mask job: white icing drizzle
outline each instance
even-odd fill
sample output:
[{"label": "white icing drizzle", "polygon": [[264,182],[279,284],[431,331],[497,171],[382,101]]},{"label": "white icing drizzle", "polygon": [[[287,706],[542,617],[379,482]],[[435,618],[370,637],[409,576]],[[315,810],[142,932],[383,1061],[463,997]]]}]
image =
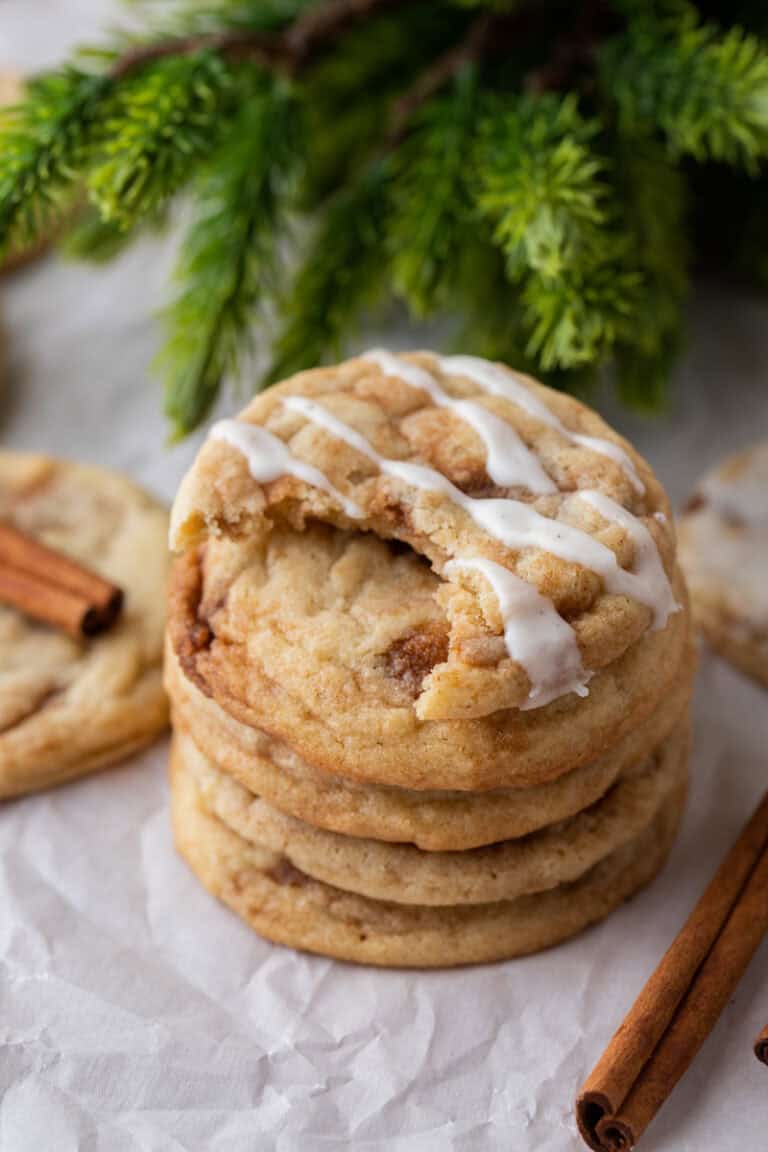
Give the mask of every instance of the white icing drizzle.
[{"label": "white icing drizzle", "polygon": [[260,426],[230,419],[217,422],[211,429],[210,438],[228,443],[245,457],[251,475],[258,483],[265,484],[275,480],[286,474],[291,474],[310,486],[323,490],[333,497],[351,519],[360,519],[363,515],[362,509],[336,489],[322,471],[292,455],[283,441]]},{"label": "white icing drizzle", "polygon": [[[652,627],[656,631],[665,627],[670,615],[680,610],[680,605],[676,602],[657,547],[651,534],[642,522],[621,505],[597,490],[581,490],[575,495],[589,504],[608,521],[618,524],[627,531],[633,542],[634,550],[633,572],[624,574],[633,578],[623,591],[652,609],[654,616]],[[660,523],[667,523],[663,513],[657,513],[656,518]],[[614,591],[622,591],[620,587],[614,587]]]},{"label": "white icing drizzle", "polygon": [[487,473],[493,482],[501,486],[521,486],[536,494],[553,494],[559,489],[545,471],[535,453],[528,448],[513,427],[481,404],[452,397],[442,388],[436,378],[427,371],[384,350],[374,349],[365,353],[361,358],[376,364],[385,375],[400,378],[413,388],[427,393],[435,405],[453,411],[479,435],[485,445]]},{"label": "white icing drizzle", "polygon": [[600,574],[608,593],[628,596],[648,606],[653,612],[653,629],[664,627],[670,614],[678,609],[654,542],[644,525],[628,511],[601,493],[589,490],[576,492],[573,498],[583,499],[610,521],[619,523],[631,536],[635,547],[635,571],[622,569],[612,550],[582,530],[566,523],[543,516],[527,503],[510,499],[471,497],[462,492],[444,475],[426,466],[382,457],[365,438],[318,403],[305,397],[291,396],[282,401],[286,406],[345,442],[375,463],[381,472],[420,490],[442,493],[463,510],[489,535],[512,549],[537,548]]},{"label": "white icing drizzle", "polygon": [[486,558],[452,560],[445,567],[446,575],[452,575],[462,570],[472,570],[480,573],[490,584],[496,597],[504,623],[505,642],[509,656],[524,668],[531,684],[528,698],[521,706],[521,711],[537,708],[571,692],[583,697],[588,695],[587,684],[593,674],[584,669],[575,631],[559,614],[550,600],[540,594],[535,587],[500,565]]},{"label": "white icing drizzle", "polygon": [[638,493],[643,493],[645,488],[630,457],[618,444],[606,439],[575,433],[568,429],[550,409],[509,370],[478,357],[462,355],[436,358],[441,370],[448,375],[459,375],[470,379],[490,394],[504,396],[530,415],[556,430],[572,443],[582,446],[596,453],[610,458],[620,466]]},{"label": "white icing drizzle", "polygon": [[[301,396],[285,396],[282,405],[341,440],[373,462],[380,472],[418,490],[441,493],[464,511],[485,533],[515,551],[533,547],[599,574],[608,593],[629,596],[652,609],[654,630],[664,627],[670,614],[678,610],[653,537],[635,516],[599,491],[581,490],[569,498],[583,500],[608,521],[619,524],[632,538],[635,552],[633,570],[622,569],[612,550],[579,528],[541,515],[530,504],[510,499],[470,497],[441,473],[427,466],[381,456],[366,438],[313,399]],[[510,657],[526,669],[532,689],[523,708],[537,708],[571,691],[585,696],[591,673],[584,669],[574,630],[560,616],[553,603],[528,582],[486,557],[458,557],[445,564],[446,575],[465,569],[477,571],[492,585],[504,622],[504,637]],[[336,489],[321,470],[293,456],[283,441],[259,426],[228,419],[215,424],[210,437],[227,442],[245,456],[253,478],[264,484],[287,473],[330,494],[353,520],[364,516],[360,507]],[[468,404],[473,411],[467,422],[478,419],[477,410],[517,434],[481,406],[449,398],[431,376],[417,367],[379,352],[368,354],[383,368],[464,415]],[[509,396],[509,383],[523,391],[526,408],[557,428],[558,420],[509,373],[471,357],[454,357],[440,362],[450,371],[469,376],[466,361],[504,379],[498,390]],[[497,430],[484,423],[486,449],[495,462],[508,438],[494,439]]]}]

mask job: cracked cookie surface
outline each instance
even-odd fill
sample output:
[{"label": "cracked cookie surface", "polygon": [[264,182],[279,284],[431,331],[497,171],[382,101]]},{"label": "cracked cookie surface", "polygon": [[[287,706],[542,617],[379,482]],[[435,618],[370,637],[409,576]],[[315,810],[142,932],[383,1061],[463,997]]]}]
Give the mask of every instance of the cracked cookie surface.
[{"label": "cracked cookie surface", "polygon": [[125,590],[124,612],[116,626],[103,636],[80,643],[28,619],[13,609],[0,605],[0,797],[12,796],[56,784],[94,770],[127,755],[151,741],[167,724],[167,706],[161,672],[165,582],[167,571],[167,512],[152,498],[123,477],[107,471],[41,456],[0,452],[0,516],[109,578]]},{"label": "cracked cookie surface", "polygon": [[[506,709],[487,716],[460,720],[422,720],[414,707],[412,664],[430,658],[447,618],[435,593],[440,581],[421,557],[409,550],[393,556],[388,543],[375,537],[313,524],[300,533],[286,527],[274,528],[264,540],[211,540],[201,555],[191,551],[175,563],[170,585],[169,639],[185,676],[239,723],[261,729],[317,769],[356,781],[418,789],[474,790],[535,787],[598,759],[649,718],[679,685],[689,688],[693,663],[686,612],[675,613],[664,630],[651,631],[592,679],[586,700],[572,694],[536,710]],[[407,658],[403,651],[403,636],[412,648]]]},{"label": "cracked cookie surface", "polygon": [[[645,462],[588,408],[507,369],[468,357],[444,358],[422,353],[399,357],[377,352],[330,368],[303,373],[257,397],[238,419],[217,427],[181,487],[174,506],[172,537],[177,550],[189,550],[205,539],[214,549],[236,540],[245,548],[259,548],[278,530],[303,535],[318,521],[343,531],[398,541],[423,558],[435,580],[429,594],[440,610],[439,626],[401,633],[388,653],[389,665],[412,694],[409,706],[421,720],[471,720],[505,709],[535,710],[592,691],[591,682],[645,639],[671,627],[682,601],[674,566],[674,535],[665,494]],[[524,615],[528,635],[514,625]]]},{"label": "cracked cookie surface", "polygon": [[687,711],[694,665],[692,656],[658,706],[645,721],[595,760],[536,787],[464,792],[364,784],[313,767],[283,741],[270,736],[262,729],[239,722],[185,675],[169,643],[165,663],[166,686],[173,705],[175,726],[184,728],[208,758],[248,790],[261,795],[276,808],[320,828],[350,836],[409,843],[428,851],[461,851],[528,834],[569,817],[600,799],[620,778],[665,740]]},{"label": "cracked cookie surface", "polygon": [[653,879],[667,858],[684,808],[685,786],[681,786],[641,835],[611,854],[577,880],[545,892],[489,903],[443,907],[398,904],[353,894],[309,877],[279,853],[244,839],[208,811],[193,779],[175,756],[171,764],[171,807],[176,847],[202,883],[261,935],[280,944],[356,962],[386,966],[446,967],[505,959],[539,951],[578,933],[613,910]]},{"label": "cracked cookie surface", "polygon": [[532,834],[469,851],[453,852],[426,852],[409,844],[386,844],[373,839],[348,837],[325,831],[282,813],[217,769],[183,729],[175,728],[175,755],[189,773],[206,808],[243,839],[280,853],[292,866],[307,875],[344,890],[371,898],[409,905],[446,906],[508,900],[573,882],[602,860],[642,834],[687,780],[689,726],[686,718],[648,759],[634,766],[600,800],[575,815]]}]

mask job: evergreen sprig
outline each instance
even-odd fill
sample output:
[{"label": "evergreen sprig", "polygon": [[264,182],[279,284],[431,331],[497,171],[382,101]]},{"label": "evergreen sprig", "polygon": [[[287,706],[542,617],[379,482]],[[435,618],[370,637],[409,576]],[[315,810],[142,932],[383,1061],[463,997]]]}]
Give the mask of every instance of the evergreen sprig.
[{"label": "evergreen sprig", "polygon": [[602,53],[603,84],[617,108],[620,125],[626,134],[650,134],[661,129],[673,153],[693,156],[697,161],[714,160],[743,166],[755,172],[768,149],[768,49],[759,39],[737,27],[722,33],[713,25],[699,23],[695,10],[688,7],[678,19],[655,22],[646,15],[634,21],[627,32],[605,46]]},{"label": "evergreen sprig", "polygon": [[767,280],[764,166],[768,145],[768,19],[757,0],[576,0],[418,0],[133,0],[147,21],[144,35],[117,41],[31,83],[24,103],[0,120],[0,251],[44,237],[54,210],[68,251],[108,260],[144,229],[164,224],[177,197],[190,199],[173,300],[164,313],[165,345],[158,359],[173,432],[181,436],[205,418],[225,378],[239,375],[258,335],[275,333],[266,382],[337,355],[366,312],[393,295],[418,319],[442,311],[464,319],[459,332],[465,350],[506,357],[564,387],[581,389],[607,365],[627,401],[648,408],[659,402],[681,335],[690,270],[710,259],[723,264],[722,234],[733,267]]},{"label": "evergreen sprig", "polygon": [[302,264],[283,303],[283,326],[275,342],[274,355],[267,379],[272,382],[340,353],[342,339],[355,325],[366,307],[374,303],[383,290],[388,271],[385,249],[390,193],[390,164],[386,160],[372,162],[353,184],[343,189],[329,205],[308,248]]},{"label": "evergreen sprig", "polygon": [[392,210],[388,231],[392,260],[393,287],[417,317],[427,316],[449,300],[469,243],[481,225],[473,200],[471,185],[473,145],[479,98],[475,68],[469,65],[457,77],[451,93],[430,103],[416,119],[411,132],[399,154],[392,196]]},{"label": "evergreen sprig", "polygon": [[520,284],[529,334],[527,350],[545,370],[578,368],[598,360],[613,347],[627,329],[641,282],[639,271],[632,263],[627,234],[618,227],[618,208],[612,204],[606,161],[592,148],[600,124],[581,115],[575,97],[546,94],[539,98],[524,97],[505,102],[481,124],[477,167],[480,174],[479,207],[495,224],[495,239],[505,254],[509,278]]},{"label": "evergreen sprig", "polygon": [[286,225],[285,203],[300,168],[300,130],[295,97],[289,85],[280,80],[244,95],[237,114],[220,145],[196,184],[196,214],[185,239],[175,278],[179,286],[179,293],[164,316],[168,339],[158,361],[166,377],[166,411],[176,436],[184,435],[203,419],[216,397],[224,374],[237,370],[255,313],[276,295],[280,281],[279,251]]},{"label": "evergreen sprig", "polygon": [[52,213],[64,193],[80,175],[89,158],[98,113],[111,88],[108,77],[95,76],[75,68],[66,68],[61,72],[44,76],[30,84],[25,103],[6,111],[0,123],[0,255],[12,247],[33,243],[49,224]]},{"label": "evergreen sprig", "polygon": [[86,178],[89,195],[105,220],[114,220],[123,228],[128,228],[139,219],[162,206],[185,183],[216,141],[227,98],[231,95],[231,76],[225,62],[213,52],[203,52],[190,56],[176,56],[157,62],[118,85],[98,132],[98,159]]}]

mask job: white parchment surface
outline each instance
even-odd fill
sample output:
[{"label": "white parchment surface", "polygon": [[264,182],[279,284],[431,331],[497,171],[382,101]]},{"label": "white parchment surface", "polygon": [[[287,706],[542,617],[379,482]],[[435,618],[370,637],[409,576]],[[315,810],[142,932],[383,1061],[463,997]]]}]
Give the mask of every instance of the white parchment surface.
[{"label": "white parchment surface", "polygon": [[[56,791],[0,806],[0,1152],[313,1152],[319,1150],[564,1152],[579,1148],[572,1117],[573,1096],[768,782],[768,696],[717,660],[706,659],[698,683],[692,792],[682,836],[661,879],[604,924],[549,954],[501,965],[436,974],[377,972],[304,956],[263,943],[202,890],[173,852],[168,823],[164,744],[121,767]],[[3,355],[0,424],[3,445],[56,452],[119,467],[169,499],[196,445],[166,449],[157,388],[147,369],[157,336],[149,316],[168,275],[169,246],[145,243],[109,268],[92,271],[46,261],[0,288]],[[693,313],[691,349],[679,371],[670,412],[649,424],[602,407],[647,454],[678,502],[701,470],[721,454],[768,432],[768,303],[701,291]],[[751,1056],[752,1039],[768,1019],[768,951],[764,946],[694,1066],[643,1141],[648,1152],[738,1152],[768,1148],[768,1074]],[[55,59],[70,37],[90,36],[108,5],[100,0],[0,0],[0,65],[21,56],[29,64]],[[374,333],[371,341],[410,344],[440,341],[402,331]]]}]

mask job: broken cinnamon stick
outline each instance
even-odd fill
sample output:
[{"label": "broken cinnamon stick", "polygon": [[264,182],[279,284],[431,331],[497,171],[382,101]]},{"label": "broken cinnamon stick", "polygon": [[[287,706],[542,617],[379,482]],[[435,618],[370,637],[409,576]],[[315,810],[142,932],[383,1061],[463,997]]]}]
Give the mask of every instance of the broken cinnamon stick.
[{"label": "broken cinnamon stick", "polygon": [[0,601],[9,604],[32,617],[61,629],[76,638],[94,636],[114,623],[122,608],[123,594],[120,588],[59,552],[47,547],[7,522],[0,522]]},{"label": "broken cinnamon stick", "polygon": [[760,1061],[768,1066],[768,1024],[760,1034],[756,1040],[754,1048],[755,1054]]},{"label": "broken cinnamon stick", "polygon": [[716,1021],[768,928],[768,797],[767,793],[686,923],[646,985],[579,1094],[576,1110],[578,1126],[584,1141],[597,1152],[615,1152],[633,1147],[690,1063]]}]

